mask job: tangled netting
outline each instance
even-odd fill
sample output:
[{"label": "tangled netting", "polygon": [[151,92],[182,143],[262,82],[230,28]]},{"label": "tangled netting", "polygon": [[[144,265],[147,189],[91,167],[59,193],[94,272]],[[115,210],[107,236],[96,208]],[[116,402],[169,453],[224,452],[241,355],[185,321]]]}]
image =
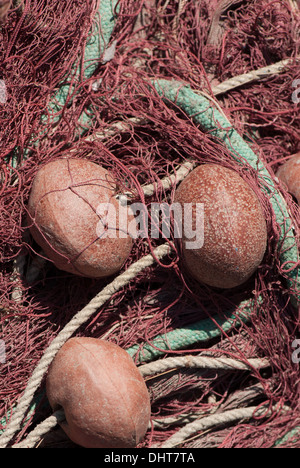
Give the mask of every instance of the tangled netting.
[{"label": "tangled netting", "polygon": [[[243,303],[252,304],[248,320],[233,320],[232,326],[204,342],[194,343],[184,349],[168,349],[160,357],[191,354],[235,359],[266,358],[270,364],[267,369],[245,371],[197,369],[173,369],[146,379],[152,406],[152,423],[141,446],[146,447],[162,444],[192,419],[250,406],[266,405],[272,411],[264,418],[257,416],[234,425],[224,422],[221,426],[198,432],[182,443],[182,447],[300,447],[299,365],[292,359],[295,341],[299,336],[299,306],[291,303],[292,286],[288,281],[288,268],[280,262],[279,231],[270,199],[257,172],[242,161],[239,165],[228,148],[211,133],[206,131],[173,102],[163,99],[151,83],[153,79],[173,79],[191,87],[195,93],[204,94],[216,105],[260,157],[285,201],[292,220],[297,248],[299,240],[300,208],[274,175],[281,163],[300,150],[300,108],[297,90],[300,86],[300,62],[294,59],[300,55],[300,14],[296,1],[238,0],[225,1],[207,0],[122,0],[114,3],[115,22],[111,37],[106,37],[96,16],[100,2],[93,0],[16,0],[0,6],[0,156],[1,160],[0,261],[0,337],[5,344],[5,362],[0,363],[0,433],[4,430],[29,379],[47,347],[73,316],[111,281],[82,278],[57,270],[33,240],[26,226],[27,203],[34,177],[41,165],[62,156],[83,158],[108,168],[117,180],[120,193],[130,193],[131,200],[144,202],[149,208],[152,202],[172,202],[176,187],[176,177],[166,186],[162,181],[178,171],[184,162],[221,164],[238,172],[251,186],[261,201],[268,227],[268,248],[262,265],[248,282],[235,290],[217,290],[198,284],[189,276],[181,262],[180,246],[172,236],[168,241],[172,249],[168,255],[158,259],[117,292],[76,331],[76,335],[107,339],[126,349],[136,347],[135,362],[143,363],[143,343],[153,343],[157,336],[210,319],[218,329],[218,323],[229,310],[234,315]],[[230,78],[289,59],[290,63],[282,71],[233,89],[215,98],[213,88]],[[44,392],[44,380],[13,442],[22,441],[36,424],[51,414]],[[123,267],[123,272],[144,256],[166,241],[149,237],[136,239],[130,258]],[[57,428],[43,438],[42,446],[73,446]],[[102,54],[97,60],[89,59],[86,51],[96,29],[99,33]],[[152,194],[146,196],[143,186],[153,186]]]}]

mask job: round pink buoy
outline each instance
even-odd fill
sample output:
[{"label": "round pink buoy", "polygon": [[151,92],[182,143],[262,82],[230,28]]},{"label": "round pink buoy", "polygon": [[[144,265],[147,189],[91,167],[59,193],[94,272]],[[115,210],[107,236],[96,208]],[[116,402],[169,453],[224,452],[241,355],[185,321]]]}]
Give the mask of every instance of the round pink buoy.
[{"label": "round pink buoy", "polygon": [[86,160],[65,158],[48,163],[42,167],[35,177],[30,195],[28,206],[30,229],[33,237],[42,248],[48,258],[53,261],[58,269],[81,276],[99,278],[111,276],[119,271],[130,254],[133,243],[132,238],[126,231],[126,226],[119,229],[119,210],[122,209],[116,198],[116,184],[109,172],[102,167]]},{"label": "round pink buoy", "polygon": [[115,344],[103,340],[84,338],[73,338],[66,342],[53,360],[48,373],[46,383],[46,392],[53,411],[64,409],[65,419],[60,425],[71,440],[75,443],[86,448],[134,448],[141,442],[145,435],[149,425],[151,408],[149,394],[145,383],[138,369],[127,352]]},{"label": "round pink buoy", "polygon": [[[210,286],[220,288],[234,288],[246,282],[254,273],[263,260],[267,243],[267,226],[261,205],[255,193],[245,181],[233,170],[214,164],[205,164],[196,168],[180,185],[175,194],[175,202],[179,202],[184,209],[184,204],[202,203],[204,207],[204,243],[198,248],[188,248],[191,240],[183,234],[183,260],[187,269],[195,279]],[[194,209],[193,230],[196,228],[195,213]]]},{"label": "round pink buoy", "polygon": [[298,153],[293,156],[285,163],[280,167],[276,175],[285,185],[287,189],[296,199],[300,206],[300,153]]}]

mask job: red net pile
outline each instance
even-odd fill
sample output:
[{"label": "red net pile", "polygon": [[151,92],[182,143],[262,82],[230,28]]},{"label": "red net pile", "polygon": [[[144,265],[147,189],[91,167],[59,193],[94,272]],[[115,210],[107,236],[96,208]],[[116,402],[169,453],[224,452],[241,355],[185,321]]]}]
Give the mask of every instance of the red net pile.
[{"label": "red net pile", "polygon": [[[100,64],[92,78],[79,81],[74,98],[58,112],[55,124],[41,118],[48,113],[50,101],[84,53],[98,1],[25,0],[13,4],[0,29],[0,77],[7,90],[6,103],[0,103],[0,161],[1,165],[0,232],[0,337],[6,344],[6,364],[0,365],[0,420],[12,410],[47,346],[73,315],[83,307],[111,280],[84,279],[59,271],[48,261],[29,235],[25,222],[27,203],[33,179],[41,164],[73,151],[76,156],[94,161],[110,170],[118,181],[120,190],[131,191],[135,200],[147,203],[173,200],[175,186],[166,192],[159,182],[185,161],[212,162],[236,169],[236,165],[222,143],[214,140],[173,104],[164,102],[149,86],[149,78],[173,78],[188,84],[195,90],[212,94],[212,87],[229,78],[299,55],[300,41],[299,33],[300,15],[295,2],[254,0],[236,2],[155,0],[139,2],[120,0],[118,20],[112,39],[118,41],[115,55],[109,62]],[[142,273],[103,307],[78,331],[78,335],[110,339],[125,349],[152,340],[158,335],[237,307],[242,300],[261,296],[263,305],[248,323],[214,341],[192,347],[188,352],[205,350],[212,356],[265,357],[270,359],[273,368],[261,374],[180,370],[147,381],[152,401],[152,415],[154,419],[174,418],[195,412],[207,414],[214,409],[221,411],[251,404],[290,405],[289,414],[273,413],[269,419],[216,430],[185,443],[185,447],[271,447],[286,432],[300,425],[298,365],[292,362],[292,343],[299,335],[299,311],[293,307],[276,251],[278,233],[271,205],[252,172],[241,172],[259,196],[266,215],[270,242],[264,263],[248,283],[233,291],[218,291],[195,283],[182,268],[179,249]],[[261,154],[265,164],[272,172],[286,158],[300,150],[300,121],[299,104],[291,99],[296,80],[300,79],[300,64],[295,61],[282,73],[256,81],[218,97],[218,101],[236,128]],[[164,442],[181,425],[175,422],[168,425],[153,425],[142,445]],[[136,239],[132,253],[123,270],[156,247],[162,240]],[[16,440],[27,434],[32,424],[50,413],[41,388],[41,398],[34,412]],[[300,224],[300,210],[289,194],[284,194],[297,229]],[[143,200],[142,186],[157,182],[156,191],[152,197]],[[284,444],[300,447],[299,432]],[[88,123],[82,121],[83,109],[90,118]],[[15,269],[23,261],[22,276]]]}]

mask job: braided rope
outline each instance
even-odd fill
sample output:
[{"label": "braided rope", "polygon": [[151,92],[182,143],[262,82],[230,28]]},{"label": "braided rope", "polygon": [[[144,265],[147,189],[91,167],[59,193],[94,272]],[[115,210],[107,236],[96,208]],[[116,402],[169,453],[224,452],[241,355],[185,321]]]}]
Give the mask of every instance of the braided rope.
[{"label": "braided rope", "polygon": [[179,26],[180,22],[180,16],[181,16],[186,5],[188,1],[189,0],[178,0],[178,9],[175,19],[174,17],[173,31],[177,30]]},{"label": "braided rope", "polygon": [[[161,189],[167,191],[173,186],[179,184],[190,172],[195,166],[194,162],[189,161],[185,161],[184,163],[180,165],[176,168],[174,173],[171,173],[167,176],[157,182],[152,183],[141,187],[145,197],[150,197],[154,195],[158,189]],[[124,191],[122,195],[130,198],[132,196],[131,192]]]},{"label": "braided rope", "polygon": [[152,419],[150,425],[149,423],[149,428],[153,427],[162,430],[173,425],[179,426],[180,425],[185,425],[192,422],[201,417],[207,416],[207,413],[203,412],[197,412],[190,413],[167,417],[160,419]]},{"label": "braided rope", "polygon": [[171,174],[168,176],[162,179],[159,183],[155,183],[144,186],[142,188],[145,196],[148,197],[152,196],[156,191],[159,188],[166,190],[170,189],[174,184],[177,184],[183,180],[189,173],[193,169],[195,165],[194,163],[187,161],[180,166],[176,169],[175,174]]}]

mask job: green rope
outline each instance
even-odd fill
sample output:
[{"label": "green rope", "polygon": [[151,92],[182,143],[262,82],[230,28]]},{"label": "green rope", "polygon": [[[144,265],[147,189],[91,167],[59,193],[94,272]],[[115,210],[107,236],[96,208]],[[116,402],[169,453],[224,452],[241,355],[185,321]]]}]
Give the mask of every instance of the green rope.
[{"label": "green rope", "polygon": [[[118,12],[117,0],[101,0],[98,12],[96,13],[93,21],[92,32],[85,48],[82,73],[84,79],[88,79],[92,77],[98,67],[101,55],[103,54],[109,43],[114,29],[116,19],[114,11]],[[50,103],[48,109],[53,124],[59,122],[59,117],[54,115],[61,111],[70,97],[70,103],[72,102],[71,96],[75,89],[76,85],[80,84],[80,78],[81,74],[80,65],[81,60],[78,60],[73,66],[73,71],[70,76],[65,78],[69,83],[71,80],[73,84],[62,84]],[[81,123],[86,124],[90,123],[91,119],[84,111],[81,116]],[[48,116],[43,116],[42,122],[46,122]]]},{"label": "green rope", "polygon": [[224,333],[228,333],[231,329],[240,327],[244,323],[248,322],[253,312],[254,306],[253,302],[248,300],[241,303],[237,311],[227,311],[224,316],[216,315],[211,318],[204,319],[191,325],[181,328],[176,329],[163,335],[158,336],[150,343],[146,343],[142,345],[135,345],[127,349],[131,357],[136,358],[139,363],[152,361],[157,358],[162,356],[170,350],[174,351],[186,348],[198,343],[204,343],[219,337]]},{"label": "green rope", "polygon": [[299,435],[300,427],[297,427],[292,430],[288,432],[275,442],[274,447],[271,448],[275,448],[287,443],[290,440],[296,436]]}]

